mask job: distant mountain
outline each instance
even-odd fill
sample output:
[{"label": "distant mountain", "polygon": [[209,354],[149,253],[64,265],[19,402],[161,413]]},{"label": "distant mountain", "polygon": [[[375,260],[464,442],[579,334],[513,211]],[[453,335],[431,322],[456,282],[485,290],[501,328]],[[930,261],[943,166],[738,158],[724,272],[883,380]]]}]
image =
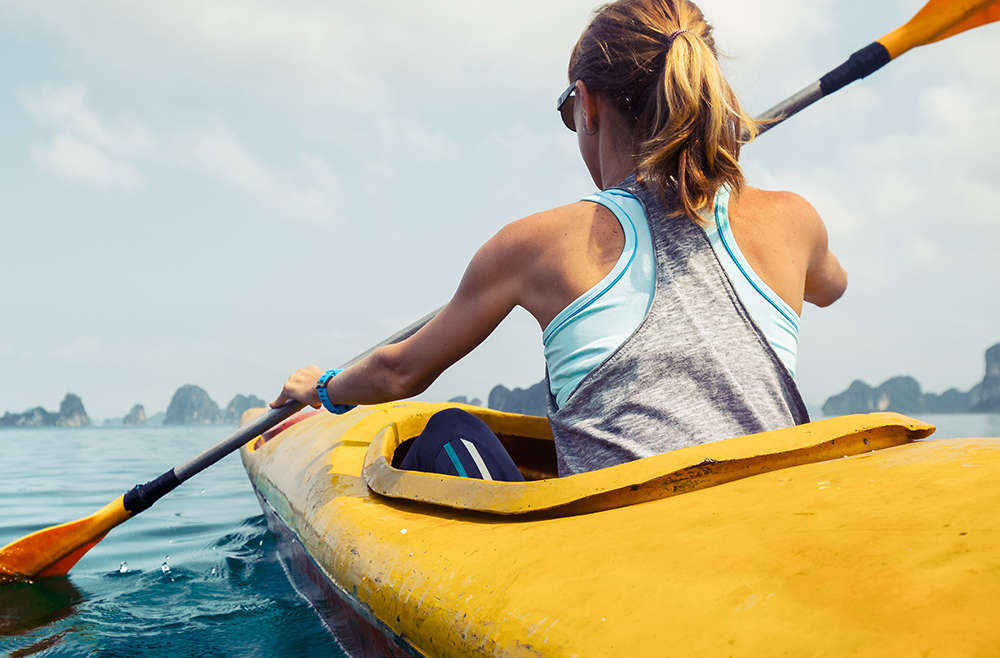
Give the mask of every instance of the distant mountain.
[{"label": "distant mountain", "polygon": [[[544,379],[526,389],[520,388],[509,389],[501,384],[496,386],[489,392],[487,407],[500,411],[530,415],[545,416],[547,412],[547,393]],[[467,396],[461,395],[452,398],[448,401],[463,404],[470,404],[476,406],[482,406],[482,401],[476,397],[470,400]]]},{"label": "distant mountain", "polygon": [[146,413],[142,404],[135,404],[126,416],[123,417],[122,421],[124,425],[141,425],[146,423],[147,419]]},{"label": "distant mountain", "polygon": [[7,412],[0,418],[0,427],[47,427],[51,426],[68,427],[86,427],[91,425],[91,421],[85,409],[80,397],[72,393],[67,393],[62,401],[58,412],[50,412],[39,406],[18,414]]},{"label": "distant mountain", "polygon": [[500,384],[490,391],[488,401],[489,408],[501,411],[539,416],[545,416],[547,412],[547,394],[545,379],[525,389],[520,388],[508,389]]},{"label": "distant mountain", "polygon": [[210,424],[219,423],[222,419],[222,414],[217,404],[207,393],[204,389],[192,384],[186,384],[178,389],[173,396],[167,409],[163,424],[168,425]]},{"label": "distant mountain", "polygon": [[986,371],[977,400],[972,404],[972,410],[976,412],[988,412],[995,413],[1000,412],[1000,342],[987,350],[986,355]]},{"label": "distant mountain", "polygon": [[[199,386],[187,384],[178,389],[173,396],[162,421],[164,425],[214,424],[223,423],[238,423],[244,411],[251,408],[266,407],[267,403],[257,396],[237,394],[224,409],[220,409],[217,403]],[[159,414],[155,414],[148,421],[153,425]]]},{"label": "distant mountain", "polygon": [[1000,412],[1000,342],[987,350],[985,355],[986,371],[982,382],[966,392],[953,388],[939,394],[922,392],[919,382],[910,376],[897,376],[886,381],[877,387],[873,387],[860,380],[853,381],[847,390],[827,399],[822,409],[825,415],[838,415],[890,410],[908,414],[923,413],[937,413]]},{"label": "distant mountain", "polygon": [[246,410],[253,408],[267,407],[267,402],[253,395],[249,395],[237,394],[229,403],[223,411],[223,421],[231,423],[237,424]]},{"label": "distant mountain", "polygon": [[460,404],[467,404],[475,406],[482,406],[482,401],[478,398],[472,398],[470,401],[465,395],[461,395],[455,397],[448,400],[448,402],[452,402]]}]

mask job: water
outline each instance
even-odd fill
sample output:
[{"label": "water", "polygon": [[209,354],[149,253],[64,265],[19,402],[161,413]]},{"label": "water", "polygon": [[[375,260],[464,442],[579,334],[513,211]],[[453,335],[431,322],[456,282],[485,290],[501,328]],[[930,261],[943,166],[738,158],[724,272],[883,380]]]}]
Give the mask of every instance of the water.
[{"label": "water", "polygon": [[[276,557],[275,546],[237,456],[233,455],[188,481],[144,513],[118,527],[82,559],[66,578],[35,584],[0,585],[0,655],[97,656],[184,656],[229,655],[251,656],[342,655],[312,609],[292,590]],[[138,482],[142,482],[187,459],[228,434],[231,427],[180,427],[0,430],[0,546],[39,528],[88,515]]]},{"label": "water", "polygon": [[[69,577],[32,585],[0,585],[0,653],[13,655],[184,656],[223,655],[257,656],[342,655],[311,608],[291,588],[276,557],[275,547],[237,456],[231,456],[186,483],[139,516],[116,528],[75,567]],[[231,430],[225,427],[124,428],[0,430],[0,546],[46,525],[86,516],[136,483],[146,481],[220,439]],[[1000,415],[929,415],[921,418],[938,426],[935,437],[1000,436]]]},{"label": "water", "polygon": [[[1000,414],[917,414],[912,417],[936,426],[936,431],[928,438],[935,439],[970,437],[1000,437]],[[827,416],[813,415],[813,419],[821,419]]]}]

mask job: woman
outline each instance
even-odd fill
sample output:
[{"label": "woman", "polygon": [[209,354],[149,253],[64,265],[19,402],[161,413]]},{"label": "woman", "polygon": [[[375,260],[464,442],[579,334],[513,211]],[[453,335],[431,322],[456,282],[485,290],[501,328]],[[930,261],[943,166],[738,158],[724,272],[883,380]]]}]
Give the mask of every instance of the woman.
[{"label": "woman", "polygon": [[[756,133],[754,121],[743,112],[719,69],[711,29],[698,8],[686,0],[621,0],[600,8],[572,51],[568,87],[557,103],[565,125],[577,133],[581,155],[601,192],[576,203],[535,214],[507,225],[475,254],[451,302],[421,330],[401,343],[384,347],[336,376],[313,366],[292,374],[272,407],[293,399],[339,411],[337,404],[373,404],[413,396],[425,390],[439,374],[482,342],[516,305],[527,309],[543,329],[551,421],[561,476],[596,469],[686,446],[805,422],[809,419],[793,380],[800,311],[804,300],[823,307],[836,301],[846,289],[846,274],[828,247],[826,229],[814,209],[800,196],[745,186],[738,160],[741,140]],[[486,426],[467,413],[452,409],[435,416],[402,462],[404,468],[508,480],[522,479],[515,466]]]}]

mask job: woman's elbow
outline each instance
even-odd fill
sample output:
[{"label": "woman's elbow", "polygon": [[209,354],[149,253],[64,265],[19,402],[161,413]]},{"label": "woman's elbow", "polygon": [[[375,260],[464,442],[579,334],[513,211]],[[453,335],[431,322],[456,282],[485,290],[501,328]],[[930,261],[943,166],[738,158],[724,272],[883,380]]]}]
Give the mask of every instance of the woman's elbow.
[{"label": "woman's elbow", "polygon": [[382,391],[384,396],[393,400],[411,397],[424,391],[433,381],[434,377],[429,380],[420,370],[407,360],[396,345],[391,345],[377,350],[373,355],[375,362],[378,386]]},{"label": "woman's elbow", "polygon": [[819,307],[827,307],[831,305],[842,297],[846,291],[848,284],[848,278],[846,270],[838,265],[838,272],[827,281],[820,291],[806,296],[805,300]]}]

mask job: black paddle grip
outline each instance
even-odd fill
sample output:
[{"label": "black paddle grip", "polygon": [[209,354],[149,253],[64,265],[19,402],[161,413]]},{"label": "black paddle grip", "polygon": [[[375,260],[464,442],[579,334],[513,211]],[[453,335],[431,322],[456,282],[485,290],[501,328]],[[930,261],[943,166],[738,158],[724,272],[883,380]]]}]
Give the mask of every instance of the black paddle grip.
[{"label": "black paddle grip", "polygon": [[151,507],[157,500],[177,487],[180,483],[172,469],[144,484],[137,485],[123,496],[123,504],[125,508],[133,516]]},{"label": "black paddle grip", "polygon": [[862,49],[852,54],[846,62],[829,72],[820,79],[820,84],[823,94],[827,95],[836,91],[854,81],[867,76],[876,71],[891,60],[888,50],[880,43],[876,41]]}]

